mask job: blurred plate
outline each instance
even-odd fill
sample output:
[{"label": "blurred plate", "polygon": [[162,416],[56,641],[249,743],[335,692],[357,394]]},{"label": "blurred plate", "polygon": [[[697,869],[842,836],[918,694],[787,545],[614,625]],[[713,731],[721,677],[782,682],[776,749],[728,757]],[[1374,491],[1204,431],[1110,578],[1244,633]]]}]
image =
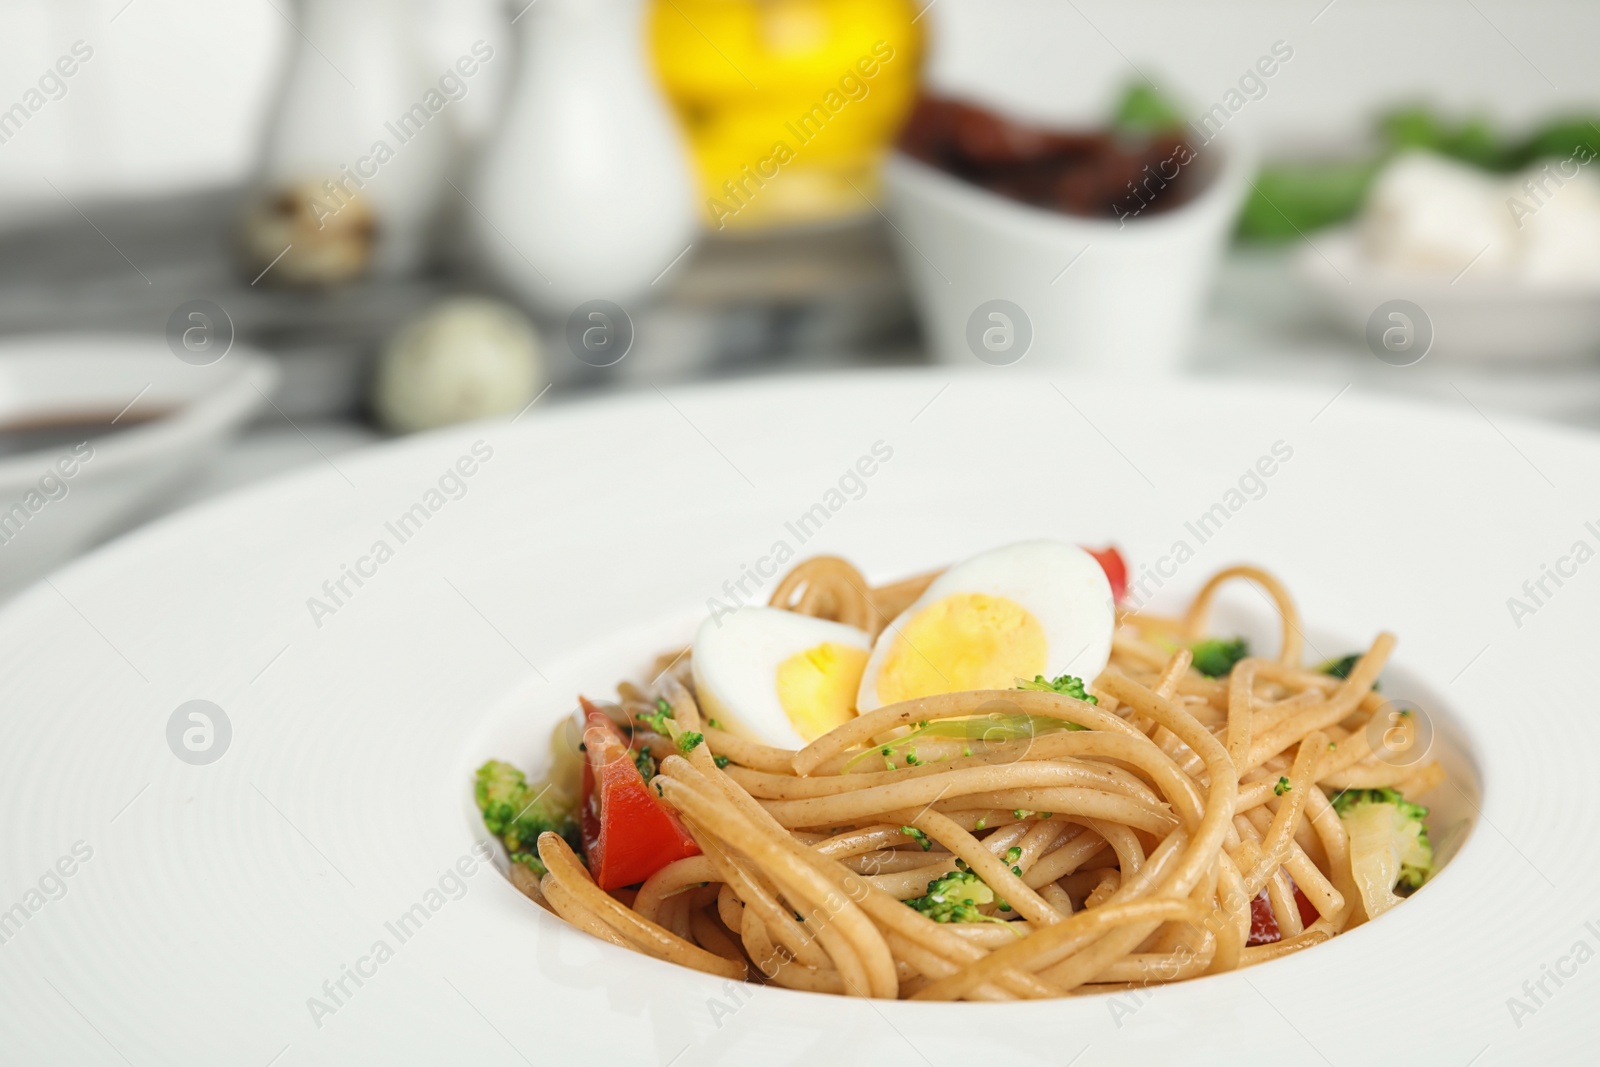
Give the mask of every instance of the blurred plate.
[{"label": "blurred plate", "polygon": [[19,339],[0,343],[0,592],[13,590],[150,513],[215,457],[223,443],[266,403],[278,378],[270,360],[237,347],[218,362],[199,367],[177,359],[163,341],[139,337],[70,335]]},{"label": "blurred plate", "polygon": [[[1349,228],[1315,234],[1295,256],[1299,273],[1329,300],[1341,320],[1358,335],[1366,334],[1375,315],[1382,321],[1377,337],[1392,326],[1415,330],[1431,328],[1432,340],[1427,356],[1480,361],[1561,360],[1600,355],[1600,286],[1538,287],[1516,281],[1474,276],[1470,266],[1453,279],[1447,275],[1396,270],[1372,263],[1362,252],[1358,233]],[[1426,319],[1405,324],[1378,313],[1380,307],[1400,299],[1420,307]]]},{"label": "blurred plate", "polygon": [[[1550,584],[1534,614],[1508,619],[1507,602],[1579,539],[1600,541],[1600,443],[1570,431],[1349,395],[1236,385],[1110,389],[983,368],[981,373],[861,374],[751,383],[539,409],[516,424],[488,423],[391,443],[172,517],[81,561],[0,612],[0,1029],[14,1063],[624,1063],[1117,1064],[1225,1058],[1242,1062],[1528,1063],[1581,1061],[1594,1029],[1584,974],[1513,1016],[1507,1003],[1597,935],[1600,859],[1580,843],[1600,835],[1591,645],[1600,589],[1588,572]],[[1392,687],[1425,703],[1458,766],[1459,805],[1482,808],[1481,823],[1441,875],[1395,912],[1316,949],[1250,970],[1124,995],[1013,1005],[874,1003],[731,985],[601,944],[536,909],[472,851],[483,835],[467,800],[470,766],[490,751],[525,759],[576,691],[631,671],[782,541],[798,554],[844,553],[881,580],[1035,535],[1121,544],[1156,611],[1184,602],[1213,569],[1243,558],[1269,565],[1296,593],[1315,655],[1338,655],[1387,627],[1401,638]],[[211,744],[184,748],[187,702],[210,701]],[[880,441],[893,452],[869,479],[855,477],[855,461]],[[1263,482],[1254,465],[1278,443],[1293,453]],[[802,537],[790,525],[820,505],[829,517]]]}]

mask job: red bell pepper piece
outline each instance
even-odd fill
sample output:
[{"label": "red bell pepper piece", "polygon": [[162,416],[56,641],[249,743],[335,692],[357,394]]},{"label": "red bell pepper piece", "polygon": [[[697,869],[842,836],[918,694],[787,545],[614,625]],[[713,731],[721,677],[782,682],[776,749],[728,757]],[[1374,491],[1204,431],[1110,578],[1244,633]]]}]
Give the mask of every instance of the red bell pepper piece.
[{"label": "red bell pepper piece", "polygon": [[1093,549],[1085,548],[1099,563],[1106,575],[1111,586],[1115,602],[1121,602],[1125,597],[1127,589],[1127,566],[1118,549],[1112,545],[1101,549]]},{"label": "red bell pepper piece", "polygon": [[619,728],[600,710],[580,696],[585,718],[583,737],[586,757],[582,778],[583,798],[581,826],[588,867],[600,888],[608,890],[639,883],[673,861],[700,853],[700,849],[672,810],[666,807],[645,781],[634,761],[634,755]]}]

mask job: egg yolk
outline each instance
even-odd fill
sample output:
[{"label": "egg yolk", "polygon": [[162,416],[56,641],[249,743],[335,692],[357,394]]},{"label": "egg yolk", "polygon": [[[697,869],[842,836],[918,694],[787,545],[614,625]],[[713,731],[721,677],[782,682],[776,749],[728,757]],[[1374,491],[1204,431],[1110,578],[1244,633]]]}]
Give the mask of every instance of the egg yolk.
[{"label": "egg yolk", "polygon": [[875,685],[880,702],[890,704],[925,696],[961,691],[1014,688],[1017,678],[1031,678],[1044,672],[1047,661],[1047,640],[1041,623],[1024,608],[1009,598],[972,593],[948,595],[922,609],[899,629],[883,662]]},{"label": "egg yolk", "polygon": [[796,654],[783,661],[777,669],[776,682],[780,703],[798,734],[809,743],[853,717],[855,699],[868,656],[865,650],[831,642],[827,642]]}]

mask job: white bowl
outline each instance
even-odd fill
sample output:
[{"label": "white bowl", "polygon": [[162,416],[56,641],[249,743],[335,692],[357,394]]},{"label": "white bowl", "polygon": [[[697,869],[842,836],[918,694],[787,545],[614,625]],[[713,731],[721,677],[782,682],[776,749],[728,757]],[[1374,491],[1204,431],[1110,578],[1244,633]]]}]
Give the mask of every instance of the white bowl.
[{"label": "white bowl", "polygon": [[[215,455],[221,445],[252,416],[278,381],[277,369],[266,357],[235,349],[215,365],[193,366],[177,359],[162,341],[137,338],[70,336],[13,340],[0,344],[0,431],[47,422],[100,423],[101,429],[74,440],[63,432],[62,443],[0,458],[0,594],[10,593],[143,517]],[[129,428],[104,432],[113,419]]]},{"label": "white bowl", "polygon": [[885,170],[892,219],[903,240],[898,243],[931,352],[940,363],[1013,362],[1004,352],[979,357],[969,339],[969,322],[982,304],[999,298],[1021,309],[1033,336],[1024,357],[1030,362],[1088,372],[1136,375],[1177,371],[1189,348],[1214,269],[1241,203],[1251,170],[1249,154],[1236,144],[1224,150],[1202,148],[1199,159],[1214,155],[1214,169],[1197,198],[1166,213],[1124,220],[1076,217],[1011,200],[900,154],[890,157]]},{"label": "white bowl", "polygon": [[1453,279],[1451,275],[1397,270],[1371,261],[1362,251],[1359,236],[1352,227],[1314,236],[1296,255],[1297,271],[1329,300],[1338,318],[1358,334],[1364,334],[1369,320],[1382,305],[1395,300],[1407,300],[1422,309],[1432,330],[1432,343],[1425,356],[1474,361],[1556,360],[1589,357],[1600,353],[1600,288],[1592,284],[1541,286],[1514,279],[1475,276],[1470,268]]}]

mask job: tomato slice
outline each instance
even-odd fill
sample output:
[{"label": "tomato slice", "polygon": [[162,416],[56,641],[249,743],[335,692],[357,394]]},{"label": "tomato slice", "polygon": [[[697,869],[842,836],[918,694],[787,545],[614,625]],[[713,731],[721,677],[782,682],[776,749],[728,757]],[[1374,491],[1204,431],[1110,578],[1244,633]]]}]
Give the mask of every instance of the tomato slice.
[{"label": "tomato slice", "polygon": [[583,798],[581,826],[589,870],[600,887],[606,891],[639,883],[673,861],[700,853],[700,849],[674,813],[665,806],[646,783],[623,734],[599,708],[580,697],[586,721],[583,736],[586,758],[583,771]]},{"label": "tomato slice", "polygon": [[1125,598],[1127,589],[1127,566],[1118,549],[1112,545],[1101,549],[1085,548],[1100,564],[1107,577],[1112,589],[1114,601],[1120,602]]},{"label": "tomato slice", "polygon": [[1251,902],[1251,924],[1247,944],[1252,946],[1277,942],[1281,937],[1281,932],[1269,900],[1267,892],[1263,888]]},{"label": "tomato slice", "polygon": [[[1251,926],[1247,944],[1254,945],[1273,943],[1281,939],[1280,928],[1271,906],[1267,892],[1264,888],[1251,902]],[[1300,889],[1294,886],[1294,898],[1303,926],[1308,927],[1319,918],[1319,914]]]},{"label": "tomato slice", "polygon": [[1308,927],[1320,918],[1320,914],[1297,886],[1294,894],[1303,927]]}]

